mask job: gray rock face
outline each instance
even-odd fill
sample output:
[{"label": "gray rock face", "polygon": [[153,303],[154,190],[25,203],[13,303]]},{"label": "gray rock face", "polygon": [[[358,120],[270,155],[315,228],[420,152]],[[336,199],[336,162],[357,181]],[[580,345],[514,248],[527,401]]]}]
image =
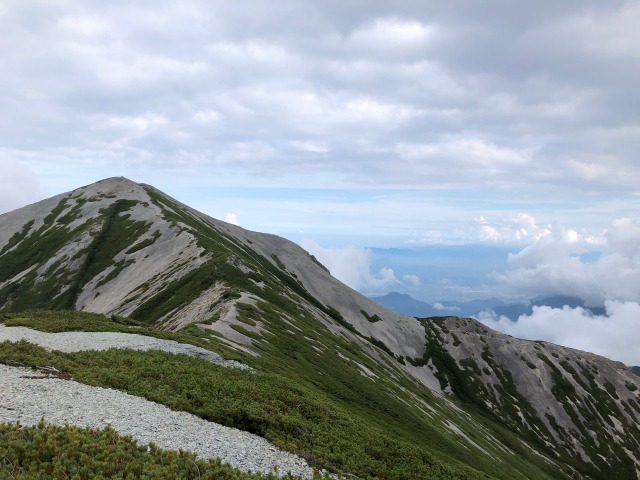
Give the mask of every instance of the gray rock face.
[{"label": "gray rock face", "polygon": [[[493,331],[475,320],[450,317],[440,322],[430,321],[427,328],[431,345],[442,345],[443,351],[432,354],[443,364],[448,358],[454,361],[458,370],[448,368],[445,381],[461,399],[481,407],[499,418],[513,430],[555,449],[558,454],[570,458],[579,458],[601,472],[606,472],[613,462],[627,463],[632,470],[640,468],[640,378],[634,375],[625,365],[594,354],[558,346],[550,343],[521,340]],[[605,444],[608,455],[603,459],[602,449]]]},{"label": "gray rock face", "polygon": [[[0,308],[30,307],[16,300],[27,291],[36,295],[34,306],[72,308],[99,313],[127,315],[135,309],[139,302],[156,294],[162,286],[159,277],[166,283],[175,280],[191,269],[196,268],[206,260],[191,234],[164,219],[160,208],[153,203],[143,187],[124,178],[113,178],[75,190],[0,216],[0,265],[3,271],[0,275]],[[96,268],[88,268],[95,259],[95,250],[100,247],[109,257]],[[33,247],[29,241],[39,239],[47,250],[40,256],[31,254]],[[6,267],[6,258],[19,256],[21,261]],[[136,235],[122,230],[133,225],[137,227]],[[115,211],[114,204],[121,201],[122,211]],[[44,288],[53,278],[58,280],[55,284]],[[118,243],[122,244],[122,249],[117,248]]]}]

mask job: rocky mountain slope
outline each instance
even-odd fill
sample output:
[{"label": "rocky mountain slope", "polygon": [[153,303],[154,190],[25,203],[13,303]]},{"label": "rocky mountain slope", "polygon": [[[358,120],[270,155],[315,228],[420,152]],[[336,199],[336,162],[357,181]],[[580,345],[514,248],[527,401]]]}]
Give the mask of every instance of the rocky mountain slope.
[{"label": "rocky mountain slope", "polygon": [[[335,280],[323,266],[297,245],[276,236],[251,232],[201,214],[149,186],[114,177],[0,216],[0,310],[73,309],[127,318],[153,328],[184,332],[204,338],[212,349],[259,368],[272,369],[353,408],[354,413],[369,422],[376,415],[392,437],[405,438],[463,472],[469,466],[480,474],[498,478],[612,478],[638,478],[640,463],[640,379],[622,364],[594,355],[544,343],[519,340],[498,333],[473,320],[453,317],[417,319],[392,313]],[[396,467],[388,478],[413,478]],[[375,474],[351,471],[364,478]],[[341,470],[338,460],[330,469]]]}]

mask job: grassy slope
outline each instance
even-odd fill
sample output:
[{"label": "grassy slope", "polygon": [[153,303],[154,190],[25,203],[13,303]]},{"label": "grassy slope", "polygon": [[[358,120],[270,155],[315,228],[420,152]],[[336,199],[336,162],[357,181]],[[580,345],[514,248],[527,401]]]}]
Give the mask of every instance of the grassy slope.
[{"label": "grassy slope", "polygon": [[[389,393],[390,382],[368,380],[329,352],[319,357],[306,350],[307,342],[299,342],[289,334],[278,332],[285,340],[273,346],[273,352],[265,351],[260,359],[237,358],[254,365],[258,372],[252,373],[218,367],[203,360],[157,352],[110,351],[68,354],[50,353],[27,343],[3,344],[0,348],[0,360],[6,363],[14,361],[32,365],[54,365],[67,371],[80,381],[124,390],[165,404],[175,409],[189,411],[210,420],[256,433],[284,448],[302,455],[319,468],[355,473],[364,478],[490,478],[490,474],[482,474],[462,464],[471,464],[500,478],[546,478],[544,474],[524,458],[511,465],[497,465],[495,461],[456,445],[449,434],[430,424],[428,418]],[[48,314],[4,315],[6,325],[25,325],[51,331],[60,331],[73,329],[131,331],[132,327],[114,323],[98,315],[57,312]],[[356,346],[337,343],[327,349],[335,348],[376,370],[376,367]],[[206,341],[199,336],[191,336],[188,331],[174,337],[181,340],[188,338],[201,345],[216,343],[215,336]],[[132,328],[138,333],[159,333],[149,329]],[[277,350],[287,352],[281,357],[274,354]],[[175,336],[163,331],[162,337]],[[315,335],[310,329],[304,335]]]},{"label": "grassy slope", "polygon": [[277,480],[277,476],[243,473],[217,460],[198,461],[193,454],[182,451],[168,451],[159,449],[154,445],[140,446],[128,436],[122,437],[110,427],[104,429],[52,426],[42,422],[31,427],[0,423],[0,456],[3,460],[0,464],[0,479],[22,479],[71,478],[79,480],[122,478],[165,480],[183,479],[188,480]]}]

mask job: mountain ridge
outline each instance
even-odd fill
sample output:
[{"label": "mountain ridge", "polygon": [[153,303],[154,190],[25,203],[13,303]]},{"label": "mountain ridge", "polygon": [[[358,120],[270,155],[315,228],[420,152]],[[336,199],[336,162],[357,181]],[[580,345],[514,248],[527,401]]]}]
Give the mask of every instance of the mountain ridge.
[{"label": "mountain ridge", "polygon": [[[636,478],[640,416],[639,379],[623,365],[594,355],[540,342],[521,341],[493,331],[475,320],[448,316],[416,320],[387,310],[339,282],[307,252],[291,242],[276,236],[252,232],[204,215],[154,188],[121,178],[111,178],[0,216],[0,310],[17,311],[37,308],[93,311],[112,317],[125,317],[151,328],[193,334],[223,354],[262,368],[277,368],[294,380],[319,389],[337,402],[347,398],[373,413],[384,396],[386,426],[408,436],[408,425],[393,424],[394,414],[405,408],[425,432],[417,435],[426,448],[452,459],[452,465],[471,465],[502,478],[524,478],[503,465],[513,463],[534,478],[568,478],[576,472],[588,478],[605,478],[613,470],[622,478]],[[425,437],[427,431],[441,439],[439,445]]]},{"label": "mountain ridge", "polygon": [[496,298],[480,300],[472,300],[463,302],[451,301],[446,301],[430,303],[416,299],[410,295],[397,292],[391,292],[385,295],[370,296],[369,298],[384,307],[405,315],[417,317],[422,317],[448,315],[452,315],[466,317],[470,317],[482,310],[499,306],[503,306],[504,302]]}]

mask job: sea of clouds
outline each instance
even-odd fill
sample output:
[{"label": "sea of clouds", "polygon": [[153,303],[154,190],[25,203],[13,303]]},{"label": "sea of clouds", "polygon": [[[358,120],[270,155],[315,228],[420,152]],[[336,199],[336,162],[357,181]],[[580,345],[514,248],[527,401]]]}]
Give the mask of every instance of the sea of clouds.
[{"label": "sea of clouds", "polygon": [[[640,221],[626,218],[615,220],[605,232],[597,238],[581,235],[575,231],[558,225],[551,227],[548,233],[518,253],[509,256],[507,273],[496,275],[499,281],[512,290],[531,295],[566,295],[578,297],[585,301],[586,306],[605,306],[606,315],[593,315],[588,308],[553,308],[544,306],[534,307],[532,315],[523,315],[515,322],[488,312],[478,315],[478,319],[492,328],[519,338],[537,339],[592,352],[632,365],[640,365],[640,233]],[[587,255],[597,251],[599,255]]]}]

